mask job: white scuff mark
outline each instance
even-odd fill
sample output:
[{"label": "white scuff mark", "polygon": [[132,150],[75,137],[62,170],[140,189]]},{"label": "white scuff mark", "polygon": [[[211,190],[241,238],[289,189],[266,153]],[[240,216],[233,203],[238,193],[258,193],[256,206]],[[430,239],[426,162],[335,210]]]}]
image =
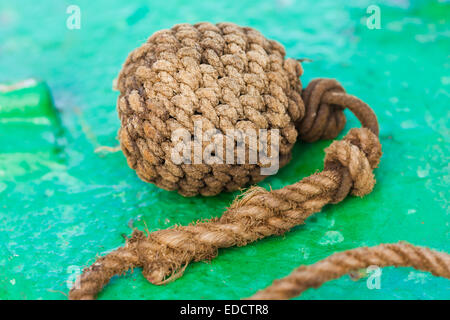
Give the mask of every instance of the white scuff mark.
[{"label": "white scuff mark", "polygon": [[413,120],[406,120],[402,122],[401,121],[400,125],[402,129],[412,129],[418,127],[418,124]]},{"label": "white scuff mark", "polygon": [[450,83],[450,76],[442,76],[440,79],[442,84],[445,85],[449,85]]},{"label": "white scuff mark", "polygon": [[412,271],[408,274],[408,278],[404,281],[412,281],[416,284],[425,284],[431,277],[431,275],[421,272],[416,272]]},{"label": "white scuff mark", "polygon": [[344,237],[340,232],[336,231],[327,231],[324,236],[319,240],[319,244],[322,245],[333,245],[344,241]]},{"label": "white scuff mark", "polygon": [[393,103],[394,104],[398,103],[399,99],[396,97],[391,97],[390,99],[389,97],[389,102]]},{"label": "white scuff mark", "polygon": [[0,92],[8,92],[17,90],[31,87],[36,85],[37,83],[38,82],[34,79],[27,79],[22,81],[7,85],[5,84],[0,84]]},{"label": "white scuff mark", "polygon": [[417,172],[417,176],[420,178],[424,178],[428,176],[430,171],[430,165],[427,163],[425,168],[423,168],[420,166],[418,167]]},{"label": "white scuff mark", "polygon": [[302,258],[306,260],[307,259],[309,258],[310,254],[310,249],[308,248],[300,248],[299,251]]}]

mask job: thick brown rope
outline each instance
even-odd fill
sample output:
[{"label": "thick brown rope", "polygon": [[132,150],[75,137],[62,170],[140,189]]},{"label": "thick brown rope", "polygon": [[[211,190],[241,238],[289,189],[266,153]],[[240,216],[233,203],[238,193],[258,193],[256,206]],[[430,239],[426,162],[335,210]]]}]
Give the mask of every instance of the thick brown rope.
[{"label": "thick brown rope", "polygon": [[[177,190],[182,196],[213,196],[225,191],[233,191],[258,182],[268,176],[261,173],[262,162],[249,161],[245,165],[225,160],[235,151],[224,148],[220,163],[209,164],[204,161],[195,162],[196,154],[180,165],[173,163],[172,152],[177,142],[172,137],[173,133],[180,129],[194,135],[196,131],[201,132],[199,122],[204,130],[213,129],[225,135],[236,130],[241,132],[277,129],[279,133],[279,167],[286,165],[291,158],[291,150],[297,139],[296,121],[303,117],[305,110],[301,96],[302,85],[300,79],[303,72],[301,64],[294,59],[285,59],[285,48],[277,42],[266,38],[255,29],[230,23],[204,23],[176,25],[169,29],[156,32],[143,44],[130,53],[123,66],[118,78],[117,87],[120,92],[117,105],[121,126],[119,132],[121,147],[129,165],[141,179],[166,190]],[[197,140],[197,146],[204,149],[209,143]],[[259,152],[260,144],[251,148]],[[223,147],[218,141],[217,148]]]},{"label": "thick brown rope", "polygon": [[310,288],[318,288],[324,283],[331,280],[339,278],[347,273],[371,266],[384,267],[392,266],[399,267],[412,267],[418,270],[430,272],[435,276],[442,277],[450,279],[450,254],[435,251],[427,248],[415,246],[407,243],[398,243],[396,244],[383,244],[372,247],[362,247],[334,254],[312,265],[299,267],[286,277],[275,281],[267,288],[258,292],[248,299],[259,300],[276,300],[289,299],[299,295],[304,291]]},{"label": "thick brown rope", "polygon": [[[344,107],[349,107],[367,128],[378,134],[378,128],[375,116],[369,107],[358,99],[346,94],[341,85],[335,80],[319,79],[312,81],[301,97],[303,68],[298,61],[285,57],[285,48],[277,42],[266,38],[257,30],[228,23],[199,23],[194,25],[182,24],[155,33],[143,44],[131,52],[126,60],[118,77],[117,88],[120,92],[117,108],[121,124],[119,135],[121,147],[129,165],[141,179],[167,190],[176,190],[184,196],[213,196],[225,191],[233,191],[262,180],[269,176],[260,171],[264,164],[260,161],[246,161],[245,165],[223,159],[236,158],[236,150],[224,148],[220,163],[209,163],[197,160],[200,153],[193,154],[180,164],[175,164],[171,155],[177,142],[173,137],[174,132],[187,131],[190,135],[211,129],[226,135],[231,132],[243,132],[265,130],[277,130],[279,137],[278,145],[279,167],[283,167],[290,161],[293,146],[298,139],[311,142],[321,139],[334,139],[341,131],[345,124]],[[213,142],[200,139],[190,139],[203,149],[201,155]],[[248,148],[256,152],[265,151],[259,143]],[[217,150],[223,147],[221,143],[216,143]],[[235,143],[246,144],[242,140]]]},{"label": "thick brown rope", "polygon": [[305,106],[305,115],[300,120],[297,126],[299,130],[300,139],[309,142],[313,142],[322,139],[333,139],[341,132],[345,125],[346,119],[343,111],[345,107],[349,108],[356,116],[365,127],[369,129],[378,136],[379,130],[376,116],[372,109],[365,103],[356,97],[345,93],[344,89],[336,79],[326,79],[320,78],[312,80],[302,94]]},{"label": "thick brown rope", "polygon": [[[280,235],[301,224],[312,214],[319,211],[327,204],[342,201],[350,192],[354,195],[363,196],[371,192],[375,182],[372,170],[378,166],[381,155],[381,146],[376,134],[378,126],[374,117],[360,117],[364,128],[352,129],[341,141],[335,141],[325,150],[326,154],[323,171],[314,174],[282,189],[269,191],[258,187],[252,187],[234,202],[221,217],[186,226],[179,226],[154,232],[146,236],[141,231],[135,231],[124,247],[118,249],[99,259],[81,275],[77,284],[69,293],[70,299],[93,299],[109,281],[112,276],[123,273],[136,267],[142,267],[144,276],[153,284],[164,284],[181,276],[186,266],[192,261],[209,260],[216,256],[219,248],[235,246],[243,246],[251,242],[273,235]],[[357,114],[371,114],[365,109],[370,107],[355,98],[348,98],[346,94],[341,92],[338,99],[330,98],[329,103],[336,109],[342,110],[346,106]],[[319,79],[313,83],[314,87],[309,91],[312,97],[316,97],[314,88],[321,88]],[[349,105],[334,105],[342,102],[355,104]],[[318,101],[319,110],[326,104]],[[316,136],[327,135],[322,133]]]}]

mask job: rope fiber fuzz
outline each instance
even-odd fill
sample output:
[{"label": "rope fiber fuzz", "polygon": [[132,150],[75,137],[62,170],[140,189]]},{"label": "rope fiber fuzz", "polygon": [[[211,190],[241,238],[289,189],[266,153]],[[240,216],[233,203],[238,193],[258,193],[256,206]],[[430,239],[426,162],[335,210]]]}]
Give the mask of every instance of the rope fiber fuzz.
[{"label": "rope fiber fuzz", "polygon": [[382,244],[372,247],[362,247],[342,252],[336,253],[312,265],[306,266],[301,266],[286,277],[282,279],[274,281],[272,285],[258,292],[248,299],[253,300],[280,300],[289,299],[298,296],[304,291],[310,288],[318,288],[324,283],[331,280],[339,278],[347,273],[374,265],[380,267],[386,267],[390,266],[401,267],[412,267],[418,270],[430,272],[435,276],[450,279],[450,255],[446,253],[440,252],[426,248],[415,246],[405,242],[393,244]]},{"label": "rope fiber fuzz", "polygon": [[327,204],[340,202],[350,193],[359,196],[363,196],[371,192],[375,183],[373,169],[377,167],[381,156],[381,146],[377,136],[367,128],[351,129],[343,140],[333,142],[326,150],[324,170],[307,177],[296,183],[277,190],[268,191],[254,186],[231,205],[221,217],[187,226],[179,226],[154,232],[146,236],[141,231],[134,231],[131,238],[127,240],[126,245],[97,260],[93,265],[85,270],[78,280],[78,284],[69,293],[70,299],[93,299],[113,275],[120,274],[136,267],[142,267],[144,276],[153,284],[164,284],[181,276],[187,264],[193,261],[210,260],[216,256],[219,248],[244,245],[269,236],[282,234],[294,227],[301,224],[312,214],[319,211]]},{"label": "rope fiber fuzz", "polygon": [[[375,184],[373,171],[378,165],[382,154],[377,119],[371,108],[361,100],[348,94],[335,79],[314,79],[303,92],[299,77],[303,72],[301,64],[293,59],[285,59],[285,50],[278,42],[264,38],[257,30],[224,23],[217,25],[203,23],[194,25],[181,25],[156,33],[142,46],[131,53],[124,65],[118,79],[119,96],[118,109],[121,125],[119,135],[122,149],[131,168],[135,169],[140,178],[168,190],[176,190],[184,196],[204,195],[209,196],[225,191],[232,191],[263,179],[258,165],[174,165],[168,155],[171,145],[171,131],[181,127],[193,131],[193,120],[201,120],[208,127],[224,130],[231,128],[279,129],[282,137],[280,144],[280,167],[290,160],[292,147],[298,137],[307,142],[335,138],[345,126],[344,108],[348,108],[361,121],[362,127],[351,129],[343,139],[332,143],[325,151],[324,169],[296,183],[277,190],[268,190],[258,187],[252,187],[234,201],[221,217],[185,226],[177,226],[148,234],[135,230],[124,246],[98,259],[89,267],[85,269],[69,293],[69,299],[94,299],[111,278],[138,267],[143,268],[143,276],[153,284],[161,285],[181,277],[190,262],[213,259],[221,248],[240,246],[274,235],[280,235],[301,224],[310,216],[328,204],[341,202],[349,194],[362,197],[371,192]],[[379,249],[363,249],[333,256],[317,267],[302,267],[288,278],[257,294],[256,298],[287,298],[342,274],[353,268],[362,267],[369,262],[399,265],[410,265],[448,276],[448,259],[434,256],[437,260],[424,259],[417,263],[417,256],[430,257],[429,252],[404,246],[392,247],[387,245]]]},{"label": "rope fiber fuzz", "polygon": [[[330,79],[316,79],[302,92],[300,77],[303,73],[302,65],[294,59],[285,58],[285,48],[276,41],[267,39],[255,29],[228,23],[200,23],[193,25],[185,24],[177,25],[170,29],[156,32],[140,47],[131,52],[124,64],[118,78],[117,87],[120,91],[117,108],[121,124],[118,134],[122,150],[130,166],[141,179],[167,190],[177,190],[182,196],[212,196],[224,191],[233,191],[258,182],[268,176],[261,173],[261,159],[256,162],[245,160],[245,164],[225,162],[209,164],[204,161],[195,161],[199,154],[192,154],[190,159],[179,164],[173,161],[172,152],[177,146],[173,134],[182,130],[195,136],[196,131],[214,130],[226,136],[230,131],[239,132],[267,130],[279,130],[279,167],[283,167],[290,161],[292,148],[298,138],[304,141],[311,142],[321,139],[333,139],[341,132],[346,122],[343,109],[354,106],[353,113],[378,135],[378,129],[375,115],[362,101],[347,94],[337,81]],[[217,148],[223,148],[222,159],[237,158],[236,150],[229,150],[217,141]],[[209,143],[193,139],[193,143],[197,145],[203,155]],[[258,144],[252,147],[258,153],[265,148]]]}]

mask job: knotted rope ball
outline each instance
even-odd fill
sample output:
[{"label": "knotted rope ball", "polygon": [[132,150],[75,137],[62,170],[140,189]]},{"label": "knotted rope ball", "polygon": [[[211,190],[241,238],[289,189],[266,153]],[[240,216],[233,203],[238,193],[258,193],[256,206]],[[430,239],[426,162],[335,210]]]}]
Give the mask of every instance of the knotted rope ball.
[{"label": "knotted rope ball", "polygon": [[[176,190],[185,197],[200,194],[207,196],[215,195],[223,191],[232,191],[260,181],[267,176],[261,174],[262,163],[250,163],[247,158],[245,163],[226,164],[188,163],[177,164],[172,161],[171,152],[176,145],[171,136],[176,129],[184,128],[194,135],[194,123],[201,123],[203,130],[216,129],[224,134],[231,129],[244,130],[279,129],[279,167],[283,167],[291,159],[291,150],[299,135],[305,141],[334,138],[345,126],[345,117],[340,106],[320,102],[324,93],[344,92],[343,88],[334,80],[313,81],[303,94],[308,103],[305,109],[302,97],[302,85],[299,78],[303,72],[301,64],[293,59],[285,59],[285,51],[282,45],[275,41],[267,39],[254,29],[229,23],[200,23],[195,25],[183,24],[177,25],[170,29],[156,32],[140,47],[130,53],[118,77],[118,111],[121,122],[119,137],[122,149],[130,167],[134,169],[142,180],[153,183],[159,187],[168,190]],[[206,147],[202,144],[202,154]]]},{"label": "knotted rope ball", "polygon": [[[345,125],[344,107],[350,109],[362,123],[362,128],[352,128],[343,139],[334,142],[325,150],[324,169],[291,185],[275,190],[252,187],[236,199],[220,217],[147,233],[135,230],[124,246],[98,258],[90,267],[86,267],[69,293],[69,299],[94,299],[113,276],[141,266],[143,276],[153,284],[165,284],[180,277],[191,262],[213,259],[221,248],[245,245],[266,237],[283,234],[294,227],[304,223],[307,218],[328,204],[340,202],[349,194],[363,197],[371,192],[375,184],[373,171],[378,165],[382,154],[377,119],[371,108],[359,99],[346,93],[335,79],[318,79],[311,81],[303,92],[299,77],[303,74],[300,63],[292,59],[286,59],[283,47],[275,41],[268,40],[255,30],[226,23],[217,24],[201,23],[194,25],[183,24],[156,33],[143,45],[129,55],[118,78],[119,97],[118,108],[121,124],[119,135],[122,149],[130,165],[142,179],[165,189],[175,190],[186,196],[219,194],[222,190],[231,191],[264,178],[260,171],[262,163],[220,164],[173,163],[171,155],[174,145],[171,133],[181,128],[195,135],[195,122],[201,122],[204,129],[215,129],[225,134],[228,129],[276,129],[280,131],[279,152],[279,167],[285,165],[290,159],[292,146],[298,138],[308,142],[336,137]],[[348,272],[374,264],[380,266],[411,266],[417,269],[431,272],[435,275],[450,278],[450,255],[406,244],[384,244],[371,248],[361,248],[337,254],[308,267],[302,266],[284,279],[276,281],[273,285],[250,298],[260,299],[284,299],[292,297],[311,287],[318,287],[326,281],[340,277]],[[199,144],[203,152],[205,145]]]}]

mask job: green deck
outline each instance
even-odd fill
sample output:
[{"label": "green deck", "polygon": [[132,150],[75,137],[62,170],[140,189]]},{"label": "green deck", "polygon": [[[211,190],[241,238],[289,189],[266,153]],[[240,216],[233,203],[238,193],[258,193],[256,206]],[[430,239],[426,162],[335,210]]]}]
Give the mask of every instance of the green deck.
[{"label": "green deck", "polygon": [[[173,192],[166,192],[139,180],[121,153],[94,152],[100,146],[116,146],[119,123],[115,108],[117,93],[112,90],[112,83],[128,53],[154,32],[180,22],[229,21],[258,28],[264,35],[283,43],[289,57],[310,58],[315,62],[304,64],[304,83],[315,77],[336,77],[348,91],[360,97],[373,107],[379,117],[384,155],[376,172],[377,184],[374,191],[364,199],[350,198],[337,205],[329,206],[283,237],[272,237],[242,248],[223,249],[212,262],[191,264],[182,278],[165,286],[154,286],[146,281],[139,270],[124,277],[114,279],[100,295],[101,299],[236,299],[249,296],[301,264],[311,264],[335,252],[362,246],[402,240],[450,252],[449,204],[450,160],[449,128],[450,62],[449,3],[434,1],[346,1],[346,7],[334,0],[316,1],[273,0],[269,1],[135,1],[76,1],[81,9],[81,30],[67,30],[66,25],[68,1],[44,1],[38,5],[25,1],[0,1],[0,84],[34,77],[43,81],[18,90],[0,94],[0,299],[64,299],[72,272],[124,243],[123,235],[129,235],[132,227],[154,230],[220,215],[236,194],[224,194],[211,198],[184,198]],[[386,268],[381,277],[381,290],[368,290],[365,278],[355,281],[346,276],[302,295],[301,299],[450,299],[449,281],[408,268],[402,269]],[[260,184],[265,187],[280,188],[322,168],[323,150],[331,141],[324,141],[313,144],[296,143],[293,161],[276,175]],[[377,3],[381,9],[381,30],[370,30],[365,26],[366,7]],[[349,120],[344,133],[359,123],[348,112]],[[52,95],[57,110],[50,108]]]}]

